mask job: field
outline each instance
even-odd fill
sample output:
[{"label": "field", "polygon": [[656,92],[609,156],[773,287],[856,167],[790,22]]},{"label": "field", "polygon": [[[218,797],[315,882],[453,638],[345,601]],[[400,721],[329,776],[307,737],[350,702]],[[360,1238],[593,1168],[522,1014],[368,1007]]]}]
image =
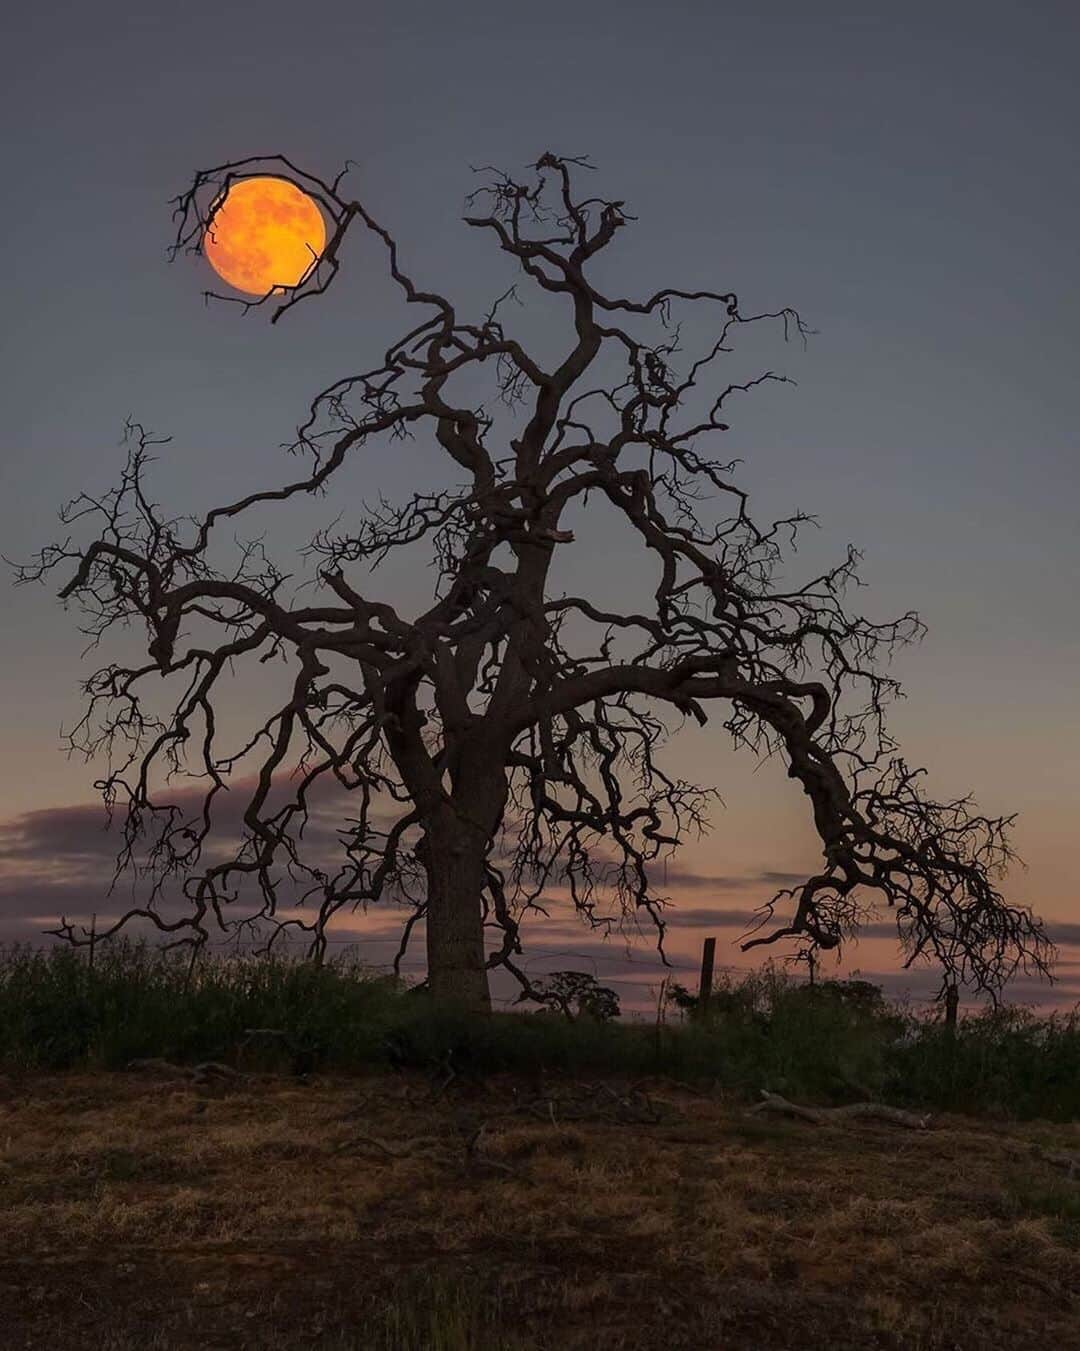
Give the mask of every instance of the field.
[{"label": "field", "polygon": [[[596,1000],[576,1012],[453,1017],[412,991],[346,962],[327,966],[249,959],[192,965],[146,949],[118,944],[89,961],[71,952],[0,954],[0,1346],[5,1351],[189,1351],[324,1348],[328,1351],[773,1351],[824,1347],[857,1351],[996,1351],[1080,1347],[1080,1021],[1011,1007],[963,1018],[955,1029],[915,1017],[860,982],[802,986],[771,970],[719,987],[706,1017],[682,994],[657,1023],[618,1021]],[[877,1119],[795,1119],[754,1108],[762,1089],[826,1109],[870,1099],[929,1123],[919,1130]]]},{"label": "field", "polygon": [[673,1084],[507,1076],[437,1080],[414,1071],[296,1079],[266,1074],[196,1079],[154,1068],[124,1073],[17,1074],[4,1080],[0,1118],[0,1288],[5,1348],[356,1348],[445,1351],[586,1348],[908,1348],[929,1351],[1080,1347],[1080,1185],[1031,1150],[1080,1147],[1076,1124],[1001,1124],[939,1115],[924,1132],[869,1121],[842,1126],[758,1116],[720,1093]]}]

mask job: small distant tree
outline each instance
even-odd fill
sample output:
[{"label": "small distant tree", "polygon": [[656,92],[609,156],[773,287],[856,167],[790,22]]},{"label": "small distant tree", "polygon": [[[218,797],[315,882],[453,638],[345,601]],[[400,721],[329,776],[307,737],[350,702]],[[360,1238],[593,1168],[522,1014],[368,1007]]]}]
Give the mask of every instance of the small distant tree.
[{"label": "small distant tree", "polygon": [[700,1005],[700,998],[679,982],[669,982],[666,989],[665,996],[667,1002],[685,1015],[691,1017],[697,1016]]},{"label": "small distant tree", "polygon": [[[1008,819],[977,814],[968,799],[935,801],[885,730],[886,705],[899,689],[880,663],[923,630],[916,613],[874,623],[847,607],[859,557],[853,548],[822,574],[789,583],[778,571],[805,515],[758,525],[729,462],[710,457],[738,394],[785,377],[769,370],[741,383],[714,374],[745,327],[773,323],[803,338],[808,330],[791,307],[747,313],[735,292],[666,287],[640,299],[614,294],[596,278],[594,263],[633,219],[622,201],[581,193],[584,160],[543,154],[526,182],[493,169],[468,200],[466,225],[490,237],[520,276],[487,310],[467,318],[444,292],[413,282],[392,236],[346,188],[276,157],[236,161],[198,174],[176,204],[175,252],[198,251],[225,191],[238,179],[272,172],[315,196],[332,224],[326,250],[300,286],[253,302],[276,322],[332,285],[354,232],[368,230],[384,249],[389,274],[418,316],[370,366],[316,393],[291,449],[307,463],[297,474],[181,521],[153,501],[147,473],[155,443],[137,427],[121,483],[106,495],[77,497],[62,517],[90,534],[45,548],[23,581],[71,568],[59,595],[78,606],[94,645],[131,624],[145,635],[145,661],[108,661],[84,682],[89,704],[70,745],[110,760],[100,786],[107,805],[124,807],[122,869],[142,854],[150,895],[115,923],[149,922],[170,942],[203,945],[213,931],[256,922],[264,934],[300,929],[319,958],[335,915],[393,895],[413,902],[401,951],[418,918],[425,920],[429,992],[438,1000],[488,1008],[488,970],[503,966],[539,998],[520,965],[520,921],[552,883],[565,883],[581,916],[606,929],[636,915],[654,924],[661,953],[665,921],[652,866],[707,822],[715,791],[665,771],[658,756],[674,716],[704,725],[715,707],[736,746],[780,758],[807,799],[823,860],[805,881],[770,898],[744,948],[783,941],[833,951],[855,932],[875,897],[893,912],[908,961],[935,959],[951,976],[995,992],[1019,965],[1046,972],[1051,950],[1039,920],[1004,898],[994,880],[1009,860]],[[300,592],[254,540],[223,565],[223,546],[252,510],[331,490],[342,467],[383,440],[423,435],[444,452],[449,481],[420,487],[401,505],[345,503],[340,525],[319,532],[310,545],[313,590]],[[655,569],[653,588],[613,608],[581,594],[552,595],[549,573],[593,497],[602,498]],[[269,658],[287,658],[289,676],[274,714],[227,745],[216,707],[224,673]],[[414,615],[372,589],[371,567],[418,542],[430,546],[437,579],[431,606]],[[538,359],[503,318],[526,285],[565,304],[567,340],[553,363]],[[315,784],[331,778],[355,797],[337,862],[313,857],[301,834]],[[245,794],[243,841],[223,854],[213,821],[228,785]],[[206,789],[199,809],[188,813],[151,786],[160,771],[199,775]],[[702,349],[683,353],[676,309],[703,305],[718,319]],[[147,710],[147,689],[176,691],[164,719]],[[279,916],[283,884],[303,903],[305,919]],[[168,879],[181,879],[184,903],[173,912],[161,904]],[[496,415],[474,392],[484,377],[504,409]],[[258,888],[254,915],[237,905],[244,880]],[[245,755],[259,760],[253,784],[234,775]],[[56,931],[76,944],[86,938],[65,920]],[[295,771],[284,805],[271,792]]]},{"label": "small distant tree", "polygon": [[584,1016],[602,1022],[618,1018],[620,1014],[620,1003],[617,993],[608,987],[602,986],[594,976],[588,973],[576,971],[559,971],[552,974],[532,991],[532,998],[543,998],[546,1002],[560,1010],[571,1020]]}]

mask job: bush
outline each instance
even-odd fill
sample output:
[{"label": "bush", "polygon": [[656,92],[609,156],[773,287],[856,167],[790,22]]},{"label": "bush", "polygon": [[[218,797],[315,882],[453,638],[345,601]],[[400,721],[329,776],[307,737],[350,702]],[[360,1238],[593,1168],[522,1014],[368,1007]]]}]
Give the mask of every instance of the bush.
[{"label": "bush", "polygon": [[987,1113],[1002,1117],[1080,1120],[1080,1021],[1075,1010],[1069,1015],[1053,1014],[1041,1018],[1022,1006],[1005,1006],[962,1019],[953,1036],[941,1023],[924,1023],[890,1049],[891,1093],[898,1101],[926,1102],[947,1110]]},{"label": "bush", "polygon": [[[483,1019],[432,1008],[427,997],[346,957],[321,965],[284,958],[189,958],[116,939],[98,946],[92,969],[83,951],[0,949],[0,1068],[15,1069],[121,1068],[134,1058],[157,1056],[183,1063],[211,1059],[294,1072],[413,1068],[450,1077],[499,1072],[652,1075],[709,1083],[752,1099],[764,1088],[808,1101],[839,1102],[871,1097],[913,1108],[1066,1120],[1080,1118],[1080,1022],[1076,1015],[1040,1017],[1023,1008],[1002,1008],[966,1017],[953,1031],[889,1004],[878,987],[858,981],[797,982],[771,967],[717,985],[704,1015],[681,987],[673,987],[674,1022],[617,1021],[603,987],[580,981],[563,991],[580,1015],[571,1020],[559,1012],[497,1013]],[[281,1034],[244,1040],[253,1027]]]}]

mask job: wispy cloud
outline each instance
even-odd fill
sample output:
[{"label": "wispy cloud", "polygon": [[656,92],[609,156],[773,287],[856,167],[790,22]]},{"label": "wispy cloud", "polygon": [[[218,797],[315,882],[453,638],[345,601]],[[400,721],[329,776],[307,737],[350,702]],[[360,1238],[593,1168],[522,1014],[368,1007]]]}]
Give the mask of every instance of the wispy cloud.
[{"label": "wispy cloud", "polygon": [[[704,932],[717,931],[739,970],[758,964],[738,951],[738,940],[758,922],[755,907],[780,888],[798,885],[804,874],[767,870],[741,874],[708,873],[672,863],[655,871],[651,879],[658,893],[672,899],[663,909],[672,968],[663,968],[655,951],[655,932],[646,915],[639,916],[639,933],[627,958],[627,940],[616,933],[608,940],[577,917],[562,887],[544,899],[551,917],[527,916],[524,932],[527,963],[534,974],[562,968],[594,970],[607,981],[624,983],[629,990],[657,983],[666,973],[685,980],[696,968],[696,946]],[[0,940],[39,943],[61,915],[85,923],[96,911],[99,930],[129,907],[145,899],[145,890],[128,875],[121,876],[111,897],[108,893],[121,840],[118,815],[110,830],[102,804],[93,802],[33,810],[0,823]],[[388,963],[396,950],[404,915],[393,903],[380,903],[365,913],[341,913],[332,931],[336,946],[356,941],[363,956],[375,963]],[[328,783],[313,795],[310,825],[305,834],[311,863],[331,866],[340,853],[339,828],[349,814],[348,794],[339,785]],[[1080,948],[1080,923],[1053,921],[1048,926],[1051,937],[1062,947],[1061,980],[1051,993],[1045,984],[1019,977],[1009,988],[1012,1001],[1066,1004],[1080,996],[1070,952]],[[938,978],[933,971],[892,969],[867,974],[893,994],[908,989],[924,999],[932,994]],[[250,781],[219,797],[214,822],[221,838],[230,843],[239,836]],[[886,914],[868,920],[859,931],[861,939],[896,941],[896,923]],[[201,785],[174,789],[169,799],[190,815],[197,814],[203,797]],[[423,965],[423,929],[416,932],[407,965],[414,972]],[[300,886],[283,881],[280,905],[286,913],[300,895]],[[884,948],[874,948],[875,965],[887,960]],[[850,948],[846,965],[849,969],[859,950]],[[161,910],[169,912],[168,892]]]},{"label": "wispy cloud", "polygon": [[[101,801],[32,810],[0,823],[0,864],[73,864],[115,859],[122,845],[123,804],[110,817]],[[341,832],[350,814],[349,792],[334,780],[324,778],[317,781],[308,794],[309,817],[302,836],[310,848],[339,848]],[[233,779],[228,790],[215,795],[212,808],[213,836],[232,843],[243,832],[243,815],[254,787],[254,779]],[[208,785],[193,784],[173,787],[159,795],[158,805],[176,807],[186,821],[199,821]],[[296,788],[286,779],[276,786],[276,795],[283,800]],[[375,810],[371,817],[376,824],[385,825],[391,815]]]},{"label": "wispy cloud", "polygon": [[119,847],[119,830],[109,830],[104,809],[100,803],[42,809],[24,813],[0,825],[0,862],[43,863],[95,861],[115,857]]},{"label": "wispy cloud", "polygon": [[664,908],[662,913],[665,924],[671,928],[693,928],[706,927],[746,929],[756,922],[757,917],[752,910],[739,908],[715,907],[683,907],[675,904]]},{"label": "wispy cloud", "polygon": [[669,863],[666,867],[653,865],[648,871],[651,884],[660,889],[675,888],[681,891],[706,891],[723,892],[767,889],[771,892],[805,882],[807,874],[773,871],[769,870],[746,874],[720,874],[702,873],[675,863]]}]

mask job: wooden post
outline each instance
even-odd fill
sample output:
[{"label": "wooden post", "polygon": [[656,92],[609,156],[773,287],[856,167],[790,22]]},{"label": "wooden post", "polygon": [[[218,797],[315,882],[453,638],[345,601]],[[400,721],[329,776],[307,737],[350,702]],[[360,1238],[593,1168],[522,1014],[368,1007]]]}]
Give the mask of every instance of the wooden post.
[{"label": "wooden post", "polygon": [[711,994],[714,966],[716,941],[715,937],[707,937],[704,941],[699,989],[698,1006],[699,1015],[704,1016],[707,1012]]},{"label": "wooden post", "polygon": [[93,970],[96,938],[96,911],[92,916],[89,937],[88,967],[91,972]]},{"label": "wooden post", "polygon": [[657,1003],[657,1012],[655,1026],[654,1051],[655,1064],[658,1072],[662,1064],[662,1030],[668,983],[668,979],[666,975],[661,982]]},{"label": "wooden post", "polygon": [[947,986],[944,997],[945,1011],[945,1025],[948,1035],[953,1036],[956,1030],[959,998],[959,990],[957,985],[954,981]]}]

